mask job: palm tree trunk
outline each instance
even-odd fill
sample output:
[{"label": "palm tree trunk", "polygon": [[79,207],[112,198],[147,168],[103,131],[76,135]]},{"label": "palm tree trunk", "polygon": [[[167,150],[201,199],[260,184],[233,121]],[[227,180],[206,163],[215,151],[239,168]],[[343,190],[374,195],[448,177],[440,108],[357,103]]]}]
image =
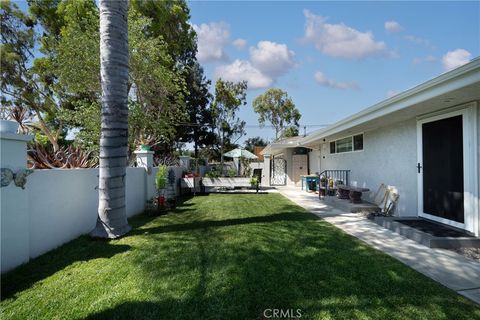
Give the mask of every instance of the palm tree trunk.
[{"label": "palm tree trunk", "polygon": [[93,237],[108,238],[117,238],[132,230],[127,221],[125,201],[125,184],[128,143],[128,110],[127,106],[128,92],[128,28],[127,24],[128,0],[100,0],[100,45],[102,104],[100,148],[99,188],[99,199],[97,223],[95,229],[89,234]]}]

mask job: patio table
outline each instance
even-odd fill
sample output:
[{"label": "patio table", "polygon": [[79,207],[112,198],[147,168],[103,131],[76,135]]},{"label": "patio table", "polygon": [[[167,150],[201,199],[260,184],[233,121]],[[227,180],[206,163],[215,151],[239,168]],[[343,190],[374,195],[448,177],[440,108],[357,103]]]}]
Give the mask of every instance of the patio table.
[{"label": "patio table", "polygon": [[370,191],[370,189],[351,186],[341,185],[337,185],[338,191],[338,198],[341,199],[350,199],[351,202],[356,204],[361,203],[362,203],[362,193],[365,192]]}]

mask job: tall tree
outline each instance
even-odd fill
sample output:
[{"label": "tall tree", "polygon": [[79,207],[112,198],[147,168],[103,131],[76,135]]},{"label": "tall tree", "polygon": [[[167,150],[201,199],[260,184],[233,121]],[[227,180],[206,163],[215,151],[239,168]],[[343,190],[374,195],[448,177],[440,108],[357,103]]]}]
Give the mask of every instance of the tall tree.
[{"label": "tall tree", "polygon": [[299,135],[299,128],[296,126],[292,126],[285,128],[281,133],[280,138],[286,138],[295,137]]},{"label": "tall tree", "polygon": [[266,121],[270,122],[275,130],[275,136],[277,140],[281,134],[286,128],[291,127],[298,128],[301,115],[299,111],[292,100],[285,91],[275,88],[271,88],[261,95],[255,98],[253,102],[253,110],[260,115],[258,119],[260,126],[264,126]]},{"label": "tall tree", "polygon": [[243,81],[236,83],[228,81],[224,81],[221,79],[217,79],[215,87],[215,97],[212,104],[213,126],[217,132],[219,140],[220,150],[221,166],[223,171],[224,157],[224,148],[226,144],[226,138],[228,138],[231,144],[231,137],[242,137],[245,133],[245,121],[240,120],[236,113],[239,110],[240,106],[246,104],[246,98],[247,82]]},{"label": "tall tree", "polygon": [[257,146],[267,146],[268,142],[268,140],[266,140],[258,136],[254,137],[252,137],[247,139],[244,141],[244,145],[245,149],[253,153],[254,151],[254,147]]},{"label": "tall tree", "polygon": [[125,184],[128,144],[128,80],[129,76],[128,43],[128,0],[100,0],[100,68],[102,95],[99,183],[99,200],[97,224],[90,234],[92,237],[109,238],[117,238],[131,230],[127,220],[125,201]]},{"label": "tall tree", "polygon": [[177,140],[183,143],[193,143],[194,147],[194,154],[196,159],[199,155],[199,148],[211,145],[215,142],[215,135],[211,133],[212,115],[212,111],[209,107],[210,100],[212,99],[212,95],[208,92],[211,82],[205,78],[203,69],[197,61],[193,61],[186,70],[187,74],[186,81],[186,88],[188,91],[185,96],[186,109],[188,116],[188,124],[180,125],[177,129]]},{"label": "tall tree", "polygon": [[34,17],[20,10],[16,4],[9,1],[0,1],[1,51],[0,59],[1,79],[1,106],[18,106],[28,109],[37,118],[37,126],[48,139],[53,146],[54,151],[59,151],[59,138],[63,132],[61,124],[52,125],[52,121],[48,121],[47,117],[53,119],[52,115],[58,108],[58,100],[52,88],[52,79],[45,71],[45,65],[43,60],[34,60],[34,55],[36,39],[36,22]]}]

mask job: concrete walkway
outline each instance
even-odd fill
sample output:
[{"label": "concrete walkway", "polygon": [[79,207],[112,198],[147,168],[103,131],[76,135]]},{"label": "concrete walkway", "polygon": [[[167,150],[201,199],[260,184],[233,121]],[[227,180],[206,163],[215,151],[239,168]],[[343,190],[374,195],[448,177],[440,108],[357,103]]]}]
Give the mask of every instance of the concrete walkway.
[{"label": "concrete walkway", "polygon": [[480,304],[480,263],[448,250],[429,248],[382,227],[355,213],[346,213],[322,203],[318,198],[317,194],[309,193],[302,191],[298,188],[290,187],[278,187],[278,191],[287,198],[349,234],[354,236],[375,248],[397,259],[408,266],[466,297]]}]

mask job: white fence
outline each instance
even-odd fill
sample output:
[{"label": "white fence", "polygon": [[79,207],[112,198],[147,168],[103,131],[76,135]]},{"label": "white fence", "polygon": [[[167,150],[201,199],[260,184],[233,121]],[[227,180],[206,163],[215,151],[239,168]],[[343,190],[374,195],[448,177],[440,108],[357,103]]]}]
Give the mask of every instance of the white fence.
[{"label": "white fence", "polygon": [[[27,182],[24,190],[15,185],[13,181],[7,186],[1,187],[1,272],[7,271],[65,243],[91,231],[96,224],[98,200],[98,169],[53,169],[51,170],[36,170],[27,177]],[[128,218],[144,211],[146,201],[155,195],[154,177],[158,169],[152,167],[153,161],[147,151],[136,156],[142,158],[141,165],[145,167],[127,168],[126,183],[126,207]],[[7,139],[2,134],[1,145],[1,167],[11,169],[14,173],[25,167],[26,148],[20,146],[25,144],[25,139],[17,139],[13,136]],[[172,167],[178,181],[184,168],[180,167]],[[18,152],[25,152],[23,157],[19,157]],[[24,160],[18,164],[19,159]]]}]

